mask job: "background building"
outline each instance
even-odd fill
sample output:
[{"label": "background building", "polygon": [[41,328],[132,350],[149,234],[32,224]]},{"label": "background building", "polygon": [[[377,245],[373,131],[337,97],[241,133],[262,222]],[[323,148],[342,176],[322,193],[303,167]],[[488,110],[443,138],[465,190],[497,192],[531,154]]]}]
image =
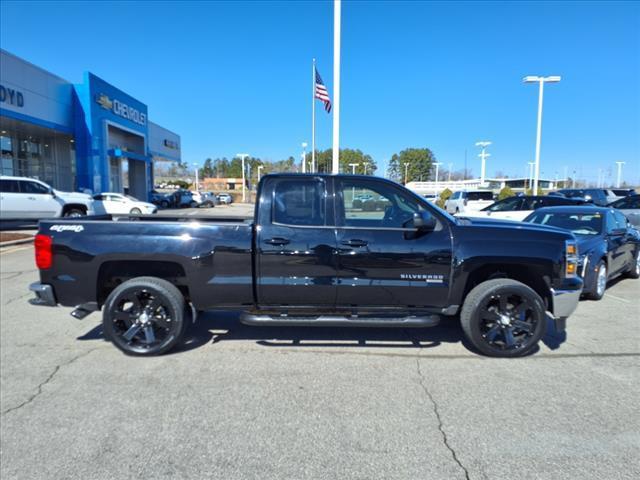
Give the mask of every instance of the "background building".
[{"label": "background building", "polygon": [[[480,179],[474,179],[454,181],[441,181],[437,182],[433,181],[422,182],[418,181],[406,183],[406,187],[421,195],[431,195],[438,194],[447,188],[452,191],[471,190],[481,189],[492,190],[496,192],[507,186],[515,192],[523,192],[532,187],[528,178],[489,178],[485,179],[485,183],[483,187]],[[539,188],[546,192],[551,191],[557,188],[557,183],[553,180],[539,179]]]},{"label": "background building", "polygon": [[73,84],[4,50],[0,50],[0,114],[1,174],[26,176],[40,179],[61,190],[90,190],[96,193],[106,191],[127,192],[138,198],[146,200],[153,185],[153,161],[181,161],[180,136],[149,121],[147,105],[89,72],[85,72],[82,83]]}]

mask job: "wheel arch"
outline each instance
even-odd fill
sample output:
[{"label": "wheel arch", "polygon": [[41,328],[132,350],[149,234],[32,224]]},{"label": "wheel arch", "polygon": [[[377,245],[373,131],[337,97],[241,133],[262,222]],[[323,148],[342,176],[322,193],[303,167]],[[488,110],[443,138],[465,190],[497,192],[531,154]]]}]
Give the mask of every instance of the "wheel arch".
[{"label": "wheel arch", "polygon": [[464,299],[474,287],[487,280],[499,278],[507,278],[518,281],[532,288],[544,301],[546,308],[552,308],[551,277],[540,266],[536,266],[518,264],[497,262],[478,266],[469,272],[466,281],[462,298]]},{"label": "wheel arch", "polygon": [[166,280],[173,284],[181,291],[187,302],[190,298],[190,294],[187,282],[186,273],[182,265],[176,262],[169,261],[127,260],[109,260],[102,263],[99,268],[96,281],[96,299],[99,306],[102,306],[109,295],[117,286],[126,281],[138,277],[154,277]]},{"label": "wheel arch", "polygon": [[63,216],[68,212],[73,209],[77,209],[82,211],[86,215],[88,211],[88,209],[87,205],[80,203],[65,203],[62,208],[61,215]]}]

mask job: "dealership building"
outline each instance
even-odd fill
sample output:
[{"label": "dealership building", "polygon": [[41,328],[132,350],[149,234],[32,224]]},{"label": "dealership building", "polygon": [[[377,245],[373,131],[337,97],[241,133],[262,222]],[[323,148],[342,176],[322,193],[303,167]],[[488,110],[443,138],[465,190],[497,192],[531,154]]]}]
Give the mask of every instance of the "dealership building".
[{"label": "dealership building", "polygon": [[149,121],[147,105],[90,72],[85,72],[81,83],[71,83],[0,48],[0,112],[1,174],[37,178],[60,190],[90,190],[95,193],[108,191],[128,193],[140,199],[147,199],[153,184],[153,163],[160,161],[181,161],[180,137],[169,130]]}]

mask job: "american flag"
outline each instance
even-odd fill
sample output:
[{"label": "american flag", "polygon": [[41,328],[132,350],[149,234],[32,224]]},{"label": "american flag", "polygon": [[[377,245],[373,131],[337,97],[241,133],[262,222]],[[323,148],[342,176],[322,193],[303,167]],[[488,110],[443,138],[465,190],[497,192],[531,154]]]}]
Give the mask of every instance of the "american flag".
[{"label": "american flag", "polygon": [[327,90],[316,68],[315,73],[315,97],[323,102],[327,113],[331,111],[332,106],[330,98]]}]

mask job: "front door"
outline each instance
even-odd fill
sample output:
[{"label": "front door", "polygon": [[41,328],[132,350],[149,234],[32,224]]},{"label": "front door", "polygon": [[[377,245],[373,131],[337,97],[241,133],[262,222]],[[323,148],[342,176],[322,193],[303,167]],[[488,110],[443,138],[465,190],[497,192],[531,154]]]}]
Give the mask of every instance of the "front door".
[{"label": "front door", "polygon": [[435,230],[428,232],[418,232],[412,226],[414,213],[432,209],[428,205],[392,183],[373,182],[366,179],[346,179],[336,179],[336,209],[338,254],[337,289],[337,307],[347,307],[353,305],[378,307],[389,306],[416,307],[443,307],[447,305],[451,271],[452,245],[448,223],[438,220]]},{"label": "front door", "polygon": [[336,292],[335,279],[335,256],[336,242],[332,208],[327,208],[327,186],[324,178],[313,178],[273,178],[265,181],[261,194],[264,207],[260,210],[256,235],[257,271],[257,296],[259,305],[271,305],[279,307],[317,305],[334,307]]},{"label": "front door", "polygon": [[51,218],[59,216],[62,210],[62,201],[54,196],[51,190],[40,183],[26,180],[19,180],[21,195],[25,209],[25,218],[34,218],[38,219]]}]

